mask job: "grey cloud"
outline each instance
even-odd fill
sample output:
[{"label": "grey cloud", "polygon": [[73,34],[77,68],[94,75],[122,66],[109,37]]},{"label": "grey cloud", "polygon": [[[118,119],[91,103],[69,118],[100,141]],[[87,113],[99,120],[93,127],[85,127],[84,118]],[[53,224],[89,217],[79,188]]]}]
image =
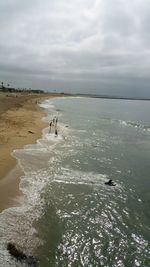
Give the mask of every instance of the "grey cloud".
[{"label": "grey cloud", "polygon": [[[0,80],[8,81],[12,80],[15,86],[39,88],[50,90],[54,89],[68,91],[107,93],[114,94],[116,93],[124,95],[129,94],[145,94],[150,95],[149,86],[149,69],[150,65],[149,54],[149,24],[150,12],[149,1],[145,0],[135,0],[131,1],[127,0],[73,0],[68,1],[66,0],[45,1],[37,0],[28,1],[12,0],[2,0],[0,3],[0,25],[1,29],[0,48]],[[140,92],[139,84],[142,87]]]}]

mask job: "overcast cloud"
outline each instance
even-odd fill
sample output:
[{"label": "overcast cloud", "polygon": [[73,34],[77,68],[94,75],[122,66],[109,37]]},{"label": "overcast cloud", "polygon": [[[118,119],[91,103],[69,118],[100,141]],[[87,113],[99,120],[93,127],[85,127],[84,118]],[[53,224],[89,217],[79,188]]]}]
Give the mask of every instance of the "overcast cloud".
[{"label": "overcast cloud", "polygon": [[44,0],[0,0],[0,80],[17,87],[38,88],[51,91],[54,90],[70,92],[79,92],[118,95],[145,96],[150,96],[150,32],[149,28],[150,22],[150,0]]}]

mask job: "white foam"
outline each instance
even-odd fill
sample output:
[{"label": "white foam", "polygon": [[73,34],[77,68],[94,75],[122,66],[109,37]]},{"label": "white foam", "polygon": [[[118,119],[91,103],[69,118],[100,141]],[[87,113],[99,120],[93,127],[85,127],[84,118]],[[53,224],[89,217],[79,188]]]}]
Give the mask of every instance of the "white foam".
[{"label": "white foam", "polygon": [[91,172],[92,173],[88,172],[78,171],[73,171],[68,168],[65,168],[61,167],[61,173],[56,174],[54,178],[54,182],[68,183],[73,184],[81,184],[96,185],[100,185],[104,184],[104,183],[108,177],[104,174],[100,174]]},{"label": "white foam", "polygon": [[[24,175],[20,179],[21,181],[19,186],[24,195],[19,206],[7,209],[3,211],[0,215],[0,234],[1,238],[0,247],[0,266],[17,266],[16,261],[11,259],[6,248],[6,244],[9,242],[14,242],[19,245],[20,248],[23,248],[23,251],[31,253],[40,241],[37,237],[35,228],[33,226],[33,222],[41,216],[45,202],[44,198],[42,196],[46,186],[53,177],[50,173],[48,169],[49,159],[53,160],[52,159],[51,154],[55,147],[61,142],[65,142],[64,136],[67,135],[68,129],[59,123],[58,131],[58,137],[53,133],[49,134],[48,132],[49,128],[44,129],[43,132],[42,138],[38,140],[36,144],[30,145],[26,145],[24,149],[14,150],[12,154],[18,161],[18,163],[24,172]],[[54,107],[48,100],[43,103],[39,105],[46,109],[48,113],[48,118],[54,111]],[[53,164],[57,163],[55,158]],[[54,165],[51,165],[52,170]]]},{"label": "white foam", "polygon": [[39,104],[39,106],[45,109],[54,109],[55,106],[52,104],[51,100],[45,100],[44,102]]},{"label": "white foam", "polygon": [[[40,170],[35,172],[33,171],[28,172],[23,176],[21,177],[20,188],[24,195],[21,206],[7,209],[3,211],[0,215],[0,234],[1,238],[0,249],[2,252],[0,258],[0,266],[13,266],[13,261],[6,250],[6,245],[8,242],[12,242],[16,244],[26,252],[31,255],[35,247],[40,241],[37,237],[35,228],[33,226],[33,222],[41,216],[45,202],[41,195],[45,187],[49,180],[49,177],[46,171]],[[14,267],[15,266],[15,260],[14,262]]]},{"label": "white foam", "polygon": [[127,122],[123,120],[119,120],[119,123],[123,126],[128,126]]}]

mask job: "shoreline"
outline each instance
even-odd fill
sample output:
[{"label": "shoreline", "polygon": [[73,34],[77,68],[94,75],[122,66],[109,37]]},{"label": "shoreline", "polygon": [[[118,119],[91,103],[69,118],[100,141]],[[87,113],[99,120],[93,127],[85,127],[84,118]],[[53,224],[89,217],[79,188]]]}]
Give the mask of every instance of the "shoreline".
[{"label": "shoreline", "polygon": [[133,100],[138,101],[150,101],[150,98],[146,98],[138,97],[140,98],[136,97],[138,98],[132,97],[128,97],[114,96],[102,95],[86,94],[72,94],[72,96],[87,97],[91,98],[104,99],[120,100],[131,100],[135,101]]},{"label": "shoreline", "polygon": [[16,149],[20,149],[29,144],[34,144],[42,135],[42,131],[48,124],[42,120],[45,114],[44,110],[37,104],[45,99],[57,97],[50,94],[34,94],[30,95],[17,93],[18,94],[12,94],[0,93],[0,212],[7,208],[11,207],[16,206],[17,201],[19,205],[18,197],[19,199],[21,197],[22,193],[19,189],[20,178],[23,173],[19,167],[19,164],[17,164],[17,160],[12,156],[12,152]]},{"label": "shoreline", "polygon": [[19,186],[20,182],[20,178],[23,174],[23,172],[19,166],[18,164],[3,178],[5,179],[0,180],[0,213],[6,209],[12,207],[19,206],[21,203],[22,198],[23,200],[23,193],[20,191]]}]

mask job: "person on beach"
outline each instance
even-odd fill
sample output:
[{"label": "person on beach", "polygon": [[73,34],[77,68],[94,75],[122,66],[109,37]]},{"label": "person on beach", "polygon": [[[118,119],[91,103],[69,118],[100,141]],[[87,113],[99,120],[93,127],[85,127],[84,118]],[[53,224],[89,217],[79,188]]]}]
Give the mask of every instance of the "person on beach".
[{"label": "person on beach", "polygon": [[58,136],[58,132],[56,127],[55,130],[55,136]]},{"label": "person on beach", "polygon": [[55,124],[55,116],[52,121],[53,125]]},{"label": "person on beach", "polygon": [[52,120],[49,125],[50,126],[49,131],[50,134],[51,132]]}]

